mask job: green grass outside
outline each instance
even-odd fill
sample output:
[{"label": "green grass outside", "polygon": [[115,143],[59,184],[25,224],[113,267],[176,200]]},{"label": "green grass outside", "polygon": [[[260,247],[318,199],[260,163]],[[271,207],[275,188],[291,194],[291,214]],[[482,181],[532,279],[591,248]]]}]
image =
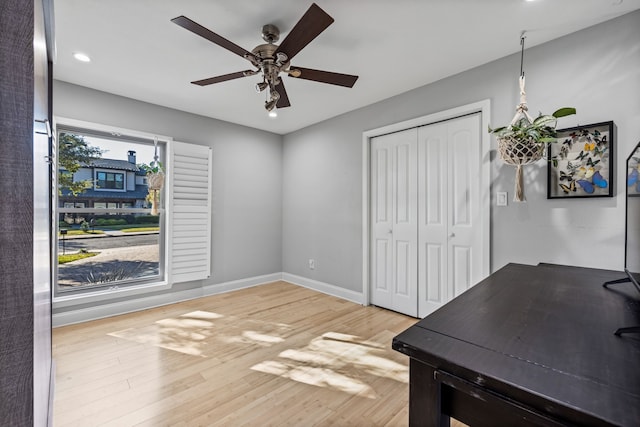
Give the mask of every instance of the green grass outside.
[{"label": "green grass outside", "polygon": [[155,231],[159,231],[159,227],[157,226],[153,227],[139,227],[127,229],[122,229],[121,231],[126,233],[133,232],[142,232]]},{"label": "green grass outside", "polygon": [[83,235],[100,234],[104,234],[104,231],[100,230],[90,230],[86,232],[82,230],[67,230],[67,236],[74,235]]},{"label": "green grass outside", "polygon": [[63,264],[86,258],[95,256],[99,254],[99,252],[80,252],[78,253],[72,254],[58,255],[58,264]]},{"label": "green grass outside", "polygon": [[159,229],[158,224],[153,224],[148,223],[144,224],[131,224],[119,225],[101,226],[98,228],[105,230],[121,230],[125,232],[130,231],[128,232],[135,231],[142,231],[139,229],[146,228],[150,228]]}]

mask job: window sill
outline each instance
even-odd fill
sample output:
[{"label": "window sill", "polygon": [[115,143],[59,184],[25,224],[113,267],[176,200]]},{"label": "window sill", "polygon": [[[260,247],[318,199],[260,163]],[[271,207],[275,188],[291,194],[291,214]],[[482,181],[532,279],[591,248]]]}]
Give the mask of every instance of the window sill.
[{"label": "window sill", "polygon": [[105,288],[91,292],[87,292],[78,294],[57,296],[53,298],[52,302],[54,310],[58,308],[71,307],[85,304],[107,302],[111,300],[154,292],[163,290],[170,289],[171,285],[166,281],[147,283],[139,285],[132,285],[124,287],[119,287]]}]

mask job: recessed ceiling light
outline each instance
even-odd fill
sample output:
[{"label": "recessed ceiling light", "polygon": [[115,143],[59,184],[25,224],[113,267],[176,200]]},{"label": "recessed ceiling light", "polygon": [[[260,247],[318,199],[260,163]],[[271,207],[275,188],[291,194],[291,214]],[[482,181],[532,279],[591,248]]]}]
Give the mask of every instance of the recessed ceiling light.
[{"label": "recessed ceiling light", "polygon": [[80,52],[77,52],[73,54],[73,57],[77,60],[81,62],[90,62],[91,60],[89,56],[85,54]]}]

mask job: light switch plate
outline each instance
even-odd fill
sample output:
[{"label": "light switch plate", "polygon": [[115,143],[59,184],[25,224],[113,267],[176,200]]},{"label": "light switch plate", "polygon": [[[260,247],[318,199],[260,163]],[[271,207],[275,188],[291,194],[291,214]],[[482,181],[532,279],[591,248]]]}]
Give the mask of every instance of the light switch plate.
[{"label": "light switch plate", "polygon": [[497,192],[496,195],[497,196],[496,203],[497,206],[507,206],[508,204],[507,199],[508,195],[507,192]]}]

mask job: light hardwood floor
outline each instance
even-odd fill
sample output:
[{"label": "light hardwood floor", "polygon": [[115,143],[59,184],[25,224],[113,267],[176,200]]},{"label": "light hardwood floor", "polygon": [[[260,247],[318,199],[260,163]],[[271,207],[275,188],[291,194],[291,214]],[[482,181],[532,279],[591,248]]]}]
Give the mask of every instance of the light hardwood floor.
[{"label": "light hardwood floor", "polygon": [[270,284],[82,324],[56,328],[53,333],[53,352],[56,364],[54,426],[331,426],[406,426],[408,418],[408,358],[391,349],[391,340],[395,335],[415,323],[416,319],[375,307],[365,307],[283,282]]}]

